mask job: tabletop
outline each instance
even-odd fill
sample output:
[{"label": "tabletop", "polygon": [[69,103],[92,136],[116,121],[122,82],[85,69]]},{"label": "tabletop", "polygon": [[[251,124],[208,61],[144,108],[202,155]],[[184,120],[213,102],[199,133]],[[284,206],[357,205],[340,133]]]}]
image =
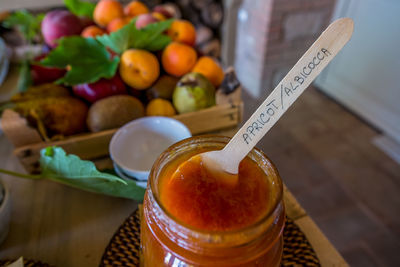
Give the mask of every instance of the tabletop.
[{"label": "tabletop", "polygon": [[[25,258],[39,260],[57,266],[98,266],[104,251],[114,233],[123,222],[137,207],[138,203],[134,201],[109,197],[82,191],[49,181],[41,180],[28,180],[2,175],[0,178],[10,187],[11,193],[12,207],[10,231],[4,243],[0,245],[0,259],[13,259],[21,256]],[[344,260],[295,199],[291,193],[285,188],[284,198],[287,214],[301,229],[306,235],[317,254],[323,266],[348,266]],[[12,152],[13,148],[5,136],[0,134],[0,168],[5,168],[10,170],[24,172],[22,167]]]}]

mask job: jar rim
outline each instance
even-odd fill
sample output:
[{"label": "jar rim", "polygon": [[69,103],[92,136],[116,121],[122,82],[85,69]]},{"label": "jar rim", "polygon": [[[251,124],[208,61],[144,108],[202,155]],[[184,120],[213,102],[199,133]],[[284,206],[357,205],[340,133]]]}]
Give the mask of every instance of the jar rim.
[{"label": "jar rim", "polygon": [[156,169],[155,166],[159,166],[167,155],[171,152],[180,148],[189,142],[194,141],[202,141],[201,143],[213,142],[226,144],[230,139],[229,137],[218,135],[201,135],[199,136],[191,137],[178,142],[171,146],[160,155],[154,163],[149,176],[149,185],[151,193],[152,194],[157,205],[166,216],[169,219],[179,224],[184,229],[192,232],[198,235],[212,235],[225,236],[232,235],[249,231],[258,227],[271,217],[282,201],[283,191],[283,185],[279,173],[277,169],[270,159],[266,156],[264,152],[255,147],[250,153],[254,153],[261,158],[266,160],[266,163],[276,176],[278,184],[273,186],[278,186],[277,194],[272,205],[269,205],[269,210],[263,216],[253,223],[244,227],[236,229],[223,231],[223,230],[214,231],[198,229],[183,222],[169,212],[161,202],[156,190],[156,186],[154,177]]}]

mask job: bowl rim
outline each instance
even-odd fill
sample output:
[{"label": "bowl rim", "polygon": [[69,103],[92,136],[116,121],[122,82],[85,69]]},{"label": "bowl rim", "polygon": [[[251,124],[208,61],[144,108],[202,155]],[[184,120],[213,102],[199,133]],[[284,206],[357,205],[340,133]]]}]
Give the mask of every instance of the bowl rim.
[{"label": "bowl rim", "polygon": [[[111,160],[124,171],[141,174],[143,175],[150,172],[151,167],[149,170],[139,170],[131,168],[121,163],[113,152],[113,148],[117,139],[121,135],[123,131],[132,127],[138,124],[141,124],[146,121],[153,122],[159,120],[167,121],[178,125],[185,130],[188,136],[185,139],[193,136],[192,135],[189,129],[185,124],[180,121],[170,117],[160,116],[148,116],[133,120],[127,123],[118,129],[113,135],[109,144],[109,152]],[[167,133],[164,131],[160,131],[160,133]],[[175,141],[177,142],[184,139],[182,139]]]},{"label": "bowl rim", "polygon": [[[145,174],[149,174],[150,171],[147,171],[137,170],[124,166],[123,165],[118,163],[117,165],[120,169],[120,170],[124,172],[125,175],[127,175],[131,176],[131,174],[127,174],[126,171],[127,169],[128,171],[129,172],[145,175]],[[111,159],[115,162],[113,163],[116,163],[113,159]]]}]

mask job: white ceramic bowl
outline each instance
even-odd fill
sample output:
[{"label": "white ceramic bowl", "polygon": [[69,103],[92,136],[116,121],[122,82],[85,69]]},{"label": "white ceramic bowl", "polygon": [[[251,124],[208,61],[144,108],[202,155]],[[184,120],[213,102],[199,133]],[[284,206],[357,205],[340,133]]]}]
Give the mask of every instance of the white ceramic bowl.
[{"label": "white ceramic bowl", "polygon": [[114,169],[118,176],[124,179],[129,179],[134,180],[136,181],[136,185],[145,189],[146,189],[147,185],[147,180],[139,180],[134,177],[129,176],[121,170],[119,166],[114,163]]},{"label": "white ceramic bowl", "polygon": [[10,193],[8,188],[6,184],[0,180],[0,190],[4,190],[4,193],[2,201],[0,201],[0,244],[4,241],[8,233],[9,229],[10,218],[11,212],[11,202]]},{"label": "white ceramic bowl", "polygon": [[117,131],[112,138],[109,147],[110,155],[113,161],[117,166],[122,171],[128,176],[134,177],[138,180],[147,180],[152,165],[160,154],[171,145],[181,140],[191,137],[189,129],[182,123],[174,119],[166,117],[152,117],[154,116],[137,119],[126,124]]}]

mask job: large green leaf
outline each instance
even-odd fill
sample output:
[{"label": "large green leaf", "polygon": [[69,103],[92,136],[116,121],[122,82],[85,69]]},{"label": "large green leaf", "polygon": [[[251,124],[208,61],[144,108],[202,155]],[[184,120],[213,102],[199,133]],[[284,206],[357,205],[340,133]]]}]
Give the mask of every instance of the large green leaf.
[{"label": "large green leaf", "polygon": [[95,166],[93,162],[89,161],[81,160],[78,156],[74,155],[67,155],[63,149],[59,147],[48,147],[41,150],[40,167],[41,165],[42,176],[47,177],[68,177],[68,179],[76,179],[89,178],[87,179],[100,178],[112,182],[116,181],[122,183],[126,184],[126,182],[118,177],[108,173],[103,173],[98,171]]},{"label": "large green leaf", "polygon": [[94,17],[93,16],[93,14],[96,4],[94,3],[77,0],[64,0],[64,3],[66,7],[70,10],[70,12],[78,16],[84,16],[90,18]]},{"label": "large green leaf", "polygon": [[41,150],[40,166],[41,166],[42,173],[38,175],[30,175],[18,173],[2,169],[0,169],[0,173],[31,179],[47,179],[61,183],[76,188],[87,191],[116,197],[120,197],[139,201],[143,201],[145,190],[137,185],[133,180],[124,180],[117,176],[107,172],[101,172],[97,170],[93,162],[82,160],[75,155],[67,155],[63,149],[59,147],[48,147]]},{"label": "large green leaf", "polygon": [[110,54],[104,46],[93,38],[85,38],[78,36],[73,36],[60,39],[57,47],[48,54],[48,56],[38,63],[44,66],[51,67],[66,68],[67,66],[69,70],[64,77],[56,81],[58,83],[63,83],[67,85],[72,85],[95,82],[101,78],[110,78],[114,76],[117,70],[119,61],[119,57],[116,56],[112,58]]},{"label": "large green leaf", "polygon": [[143,199],[145,190],[137,185],[133,180],[124,180],[114,175],[107,173],[98,171],[93,162],[82,160],[75,155],[67,155],[63,149],[59,147],[48,147],[41,150],[40,166],[42,170],[42,177],[48,177],[55,181],[84,190],[119,197],[127,198],[142,201]]},{"label": "large green leaf", "polygon": [[111,49],[115,52],[121,54],[126,50],[130,48],[142,49],[152,51],[156,51],[161,50],[172,41],[169,36],[163,34],[171,25],[172,19],[147,25],[144,29],[137,29],[135,25],[136,19],[133,19],[129,24],[125,26],[121,29],[108,35],[97,36],[96,39],[100,42],[107,47]]}]

